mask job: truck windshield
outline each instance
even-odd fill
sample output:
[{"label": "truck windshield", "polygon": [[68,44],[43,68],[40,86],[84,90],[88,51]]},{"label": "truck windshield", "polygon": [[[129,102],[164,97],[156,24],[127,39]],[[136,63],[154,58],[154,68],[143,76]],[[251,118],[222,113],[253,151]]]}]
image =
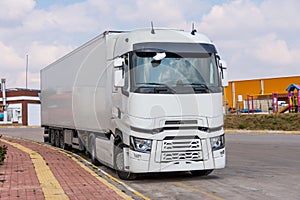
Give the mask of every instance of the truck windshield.
[{"label": "truck windshield", "polygon": [[138,93],[187,93],[208,93],[221,92],[220,82],[214,53],[175,53],[165,52],[165,57],[160,60],[155,60],[155,56],[160,51],[140,52],[137,51],[132,53],[131,78],[131,91]]}]

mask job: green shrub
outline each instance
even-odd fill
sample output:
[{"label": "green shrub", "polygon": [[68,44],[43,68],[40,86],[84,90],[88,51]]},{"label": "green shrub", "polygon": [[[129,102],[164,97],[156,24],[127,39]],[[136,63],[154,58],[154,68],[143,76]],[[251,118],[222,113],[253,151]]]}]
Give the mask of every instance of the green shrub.
[{"label": "green shrub", "polygon": [[[0,165],[2,165],[4,163],[5,157],[7,153],[7,146],[3,145],[1,146],[0,147]],[[3,135],[0,135],[0,139],[2,136]]]},{"label": "green shrub", "polygon": [[239,124],[239,129],[245,129],[247,127],[243,124]]}]

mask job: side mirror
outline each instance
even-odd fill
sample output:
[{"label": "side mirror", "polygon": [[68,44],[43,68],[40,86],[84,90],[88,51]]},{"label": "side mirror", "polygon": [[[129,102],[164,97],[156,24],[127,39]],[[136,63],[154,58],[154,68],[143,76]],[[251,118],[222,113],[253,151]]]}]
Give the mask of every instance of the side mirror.
[{"label": "side mirror", "polygon": [[123,70],[116,70],[114,73],[114,86],[117,87],[122,87],[126,84],[125,83],[123,76]]},{"label": "side mirror", "polygon": [[228,78],[227,65],[225,61],[223,60],[219,60],[219,65],[220,73],[222,84],[223,87],[227,87],[228,85]]},{"label": "side mirror", "polygon": [[122,67],[125,60],[123,59],[125,58],[121,58],[119,57],[115,59],[114,62],[114,67]]}]

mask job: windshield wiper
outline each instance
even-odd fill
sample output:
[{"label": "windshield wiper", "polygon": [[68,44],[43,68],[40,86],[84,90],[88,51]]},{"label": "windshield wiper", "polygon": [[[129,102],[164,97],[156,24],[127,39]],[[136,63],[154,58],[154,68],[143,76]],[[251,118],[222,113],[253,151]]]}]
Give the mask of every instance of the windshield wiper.
[{"label": "windshield wiper", "polygon": [[173,93],[175,94],[176,92],[176,90],[175,90],[166,84],[160,83],[148,82],[150,83],[146,82],[148,83],[137,83],[135,84],[147,85],[151,85],[160,86],[164,87],[168,89]]},{"label": "windshield wiper", "polygon": [[209,89],[207,85],[203,83],[191,83],[188,85],[196,86],[204,88]]},{"label": "windshield wiper", "polygon": [[191,85],[195,91],[198,90],[212,92],[211,90],[206,84],[202,83],[187,83],[182,85]]}]

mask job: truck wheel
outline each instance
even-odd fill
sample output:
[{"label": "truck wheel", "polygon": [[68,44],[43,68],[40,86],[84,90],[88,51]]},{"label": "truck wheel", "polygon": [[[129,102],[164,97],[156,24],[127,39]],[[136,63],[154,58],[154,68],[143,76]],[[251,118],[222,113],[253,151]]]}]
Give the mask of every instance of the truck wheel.
[{"label": "truck wheel", "polygon": [[92,165],[93,164],[97,166],[100,165],[100,164],[96,157],[96,151],[95,140],[94,140],[91,145],[91,153],[90,153]]},{"label": "truck wheel", "polygon": [[51,142],[49,141],[50,139],[50,130],[45,128],[44,131],[44,138],[43,136],[44,140],[44,144],[45,143]]},{"label": "truck wheel", "polygon": [[124,162],[124,156],[123,149],[124,145],[121,143],[119,143],[119,144],[115,146],[114,151],[115,156],[114,157],[114,163],[116,171],[117,174],[120,179],[127,180],[131,180],[136,179],[137,175],[134,173],[129,172],[125,171]]},{"label": "truck wheel", "polygon": [[60,135],[59,130],[56,130],[55,133],[55,146],[58,147],[59,147],[60,143]]},{"label": "truck wheel", "polygon": [[51,129],[50,134],[50,143],[53,147],[55,144],[55,130]]},{"label": "truck wheel", "polygon": [[210,174],[210,172],[211,174],[213,170],[194,170],[196,171],[191,171],[191,174],[195,176],[206,176]]},{"label": "truck wheel", "polygon": [[51,142],[48,140],[50,140],[49,136],[45,137],[44,135],[44,143],[46,143]]},{"label": "truck wheel", "polygon": [[62,130],[60,133],[59,131],[59,147],[63,149],[66,149],[66,146],[64,140],[64,134]]}]

